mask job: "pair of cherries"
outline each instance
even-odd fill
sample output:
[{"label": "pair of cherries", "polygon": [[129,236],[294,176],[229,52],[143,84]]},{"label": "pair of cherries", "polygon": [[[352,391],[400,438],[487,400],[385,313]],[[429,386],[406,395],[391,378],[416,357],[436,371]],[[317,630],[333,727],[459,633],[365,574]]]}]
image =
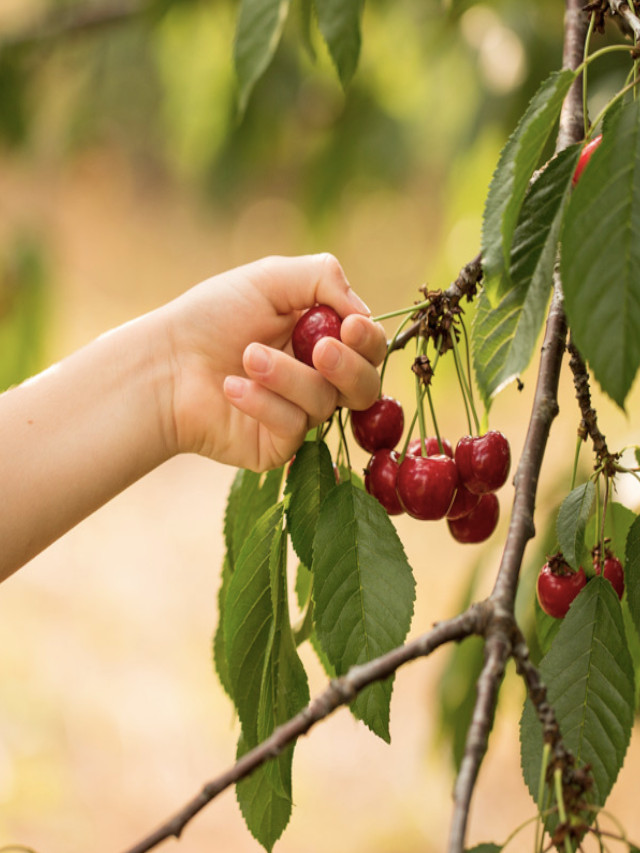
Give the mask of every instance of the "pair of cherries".
[{"label": "pair of cherries", "polygon": [[[536,589],[538,600],[543,611],[554,618],[564,618],[567,613],[572,602],[588,582],[585,572],[581,566],[576,572],[568,565],[561,554],[554,554],[543,566],[538,575]],[[605,553],[602,569],[603,578],[609,580],[621,600],[624,593],[624,570],[621,562],[608,548]],[[593,564],[596,574],[600,575],[601,567],[599,558],[595,556]]]},{"label": "pair of cherries", "polygon": [[352,429],[358,444],[372,454],[365,472],[365,486],[370,494],[376,497],[390,515],[405,513],[419,520],[439,520],[446,517],[450,532],[458,542],[475,543],[486,540],[496,528],[499,517],[499,502],[495,493],[506,481],[510,467],[510,451],[507,439],[498,431],[490,431],[481,436],[464,436],[458,442],[454,451],[449,441],[435,437],[411,439],[403,458],[394,448],[402,435],[404,420],[401,404],[392,397],[382,396],[367,411],[351,412]]}]

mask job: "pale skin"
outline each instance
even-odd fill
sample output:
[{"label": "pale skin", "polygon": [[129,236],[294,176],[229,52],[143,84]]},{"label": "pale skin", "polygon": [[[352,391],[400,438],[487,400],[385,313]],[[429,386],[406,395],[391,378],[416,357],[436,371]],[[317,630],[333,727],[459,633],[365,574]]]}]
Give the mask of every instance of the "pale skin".
[{"label": "pale skin", "polygon": [[[361,410],[373,404],[379,392],[378,366],[384,358],[386,343],[383,327],[371,320],[368,309],[350,287],[341,266],[332,255],[322,254],[290,258],[270,257],[209,278],[171,302],[105,334],[32,379],[0,395],[0,480],[7,496],[0,517],[0,581],[5,578],[107,501],[162,463],[180,453],[197,453],[229,465],[260,471],[279,466],[292,457],[310,428],[326,420],[338,405]],[[318,342],[313,353],[315,370],[292,358],[291,333],[301,312],[317,303],[331,305],[343,319],[340,341],[327,337]]]}]

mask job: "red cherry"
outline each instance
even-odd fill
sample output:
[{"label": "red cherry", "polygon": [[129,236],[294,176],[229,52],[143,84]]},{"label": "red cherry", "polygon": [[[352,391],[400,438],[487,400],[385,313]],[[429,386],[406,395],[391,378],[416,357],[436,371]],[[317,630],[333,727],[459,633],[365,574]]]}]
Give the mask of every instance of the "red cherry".
[{"label": "red cherry", "polygon": [[401,438],[404,427],[404,416],[401,404],[395,399],[389,396],[383,395],[375,401],[372,406],[365,410],[359,411],[351,410],[351,423],[354,436],[359,445],[370,453],[382,448],[393,449]]},{"label": "red cherry", "polygon": [[[611,552],[607,551],[605,555],[603,576],[611,583],[619,598],[622,599],[625,587],[624,576],[624,570],[622,564],[618,558],[614,556]],[[597,574],[600,575],[600,564],[598,560],[594,560],[594,565]]]},{"label": "red cherry", "polygon": [[563,568],[558,566],[558,561],[553,558],[543,566],[538,576],[536,589],[538,600],[542,609],[549,615],[555,618],[563,618],[567,613],[571,603],[586,584],[586,577],[582,567],[577,571],[572,571],[566,563]]},{"label": "red cherry", "polygon": [[368,493],[375,497],[385,509],[389,515],[397,515],[402,514],[403,510],[396,493],[396,487],[398,471],[398,454],[394,451],[387,448],[381,448],[373,454],[365,471],[365,487]]},{"label": "red cherry", "polygon": [[509,443],[505,436],[497,431],[490,431],[481,436],[464,436],[458,442],[455,452],[455,460],[459,473],[461,481],[469,491],[478,494],[482,494],[498,490],[506,481],[510,468],[511,460]]},{"label": "red cherry", "polygon": [[482,542],[489,538],[496,528],[499,518],[500,511],[498,498],[493,492],[481,496],[476,506],[464,516],[456,518],[448,518],[448,525],[453,538],[459,542],[473,544]]},{"label": "red cherry", "polygon": [[602,140],[602,135],[600,134],[595,137],[583,147],[575,170],[572,179],[572,186],[576,185],[584,169],[588,163],[594,151],[600,144]]},{"label": "red cherry", "polygon": [[422,454],[422,445],[420,437],[412,438],[408,444],[407,453],[412,455],[424,455],[428,456],[439,455],[443,453],[451,458],[454,456],[451,444],[447,439],[441,439],[442,443],[442,450],[441,450],[436,436],[426,437],[424,444],[425,453]]},{"label": "red cherry", "polygon": [[318,305],[310,309],[299,318],[292,333],[292,345],[295,358],[313,367],[312,353],[316,343],[323,337],[333,337],[340,340],[341,319],[334,309],[326,305]]},{"label": "red cherry", "polygon": [[463,484],[459,484],[452,504],[447,514],[447,518],[453,520],[460,519],[467,515],[474,510],[481,500],[481,496],[470,492]]},{"label": "red cherry", "polygon": [[444,517],[453,500],[458,481],[458,475],[455,463],[451,458],[443,454],[428,457],[407,455],[399,467],[397,482],[397,493],[401,504],[407,513],[413,517],[422,520],[436,520]]}]

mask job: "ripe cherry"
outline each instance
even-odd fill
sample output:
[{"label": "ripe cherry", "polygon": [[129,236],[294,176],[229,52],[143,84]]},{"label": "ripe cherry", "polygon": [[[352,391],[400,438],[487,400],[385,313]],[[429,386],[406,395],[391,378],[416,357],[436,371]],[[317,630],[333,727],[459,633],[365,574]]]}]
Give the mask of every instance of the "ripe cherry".
[{"label": "ripe cherry", "polygon": [[563,618],[567,613],[571,603],[586,584],[586,576],[582,567],[577,571],[573,571],[562,559],[560,555],[551,558],[542,568],[538,576],[536,588],[538,600],[543,611],[555,618]]},{"label": "ripe cherry", "polygon": [[443,454],[428,457],[407,455],[399,467],[397,482],[397,493],[401,504],[407,513],[413,517],[422,520],[436,520],[444,517],[453,500],[458,481],[458,473],[454,460]]},{"label": "ripe cherry", "polygon": [[292,334],[292,345],[295,358],[313,367],[312,353],[316,343],[323,337],[333,337],[340,340],[341,319],[334,309],[326,305],[317,305],[306,312],[298,319]]},{"label": "ripe cherry", "polygon": [[457,488],[453,503],[447,513],[447,518],[453,520],[460,519],[467,515],[476,508],[480,501],[482,496],[469,492],[464,485],[460,483]]},{"label": "ripe cherry", "polygon": [[431,436],[424,439],[424,454],[422,452],[422,443],[420,437],[412,438],[408,444],[407,453],[413,455],[422,455],[431,456],[443,453],[451,458],[454,456],[451,444],[447,439],[441,439],[442,445],[441,451],[437,436]]},{"label": "ripe cherry", "polygon": [[[624,576],[624,570],[622,564],[619,559],[612,554],[610,550],[605,551],[604,569],[603,574],[606,579],[610,581],[619,598],[622,599],[625,587]],[[599,576],[601,567],[598,559],[594,559],[594,568]]]},{"label": "ripe cherry", "polygon": [[477,543],[482,542],[489,538],[496,528],[499,518],[500,511],[498,498],[493,492],[481,496],[476,506],[466,515],[456,518],[448,518],[448,526],[453,538],[462,543]]},{"label": "ripe cherry", "polygon": [[572,179],[572,186],[576,185],[584,169],[588,163],[594,151],[600,144],[602,140],[602,136],[600,133],[584,146],[581,153],[575,170]]},{"label": "ripe cherry", "polygon": [[386,395],[381,395],[369,409],[359,411],[351,410],[351,423],[354,436],[359,445],[370,453],[382,448],[393,449],[401,438],[404,427],[404,416],[401,404],[395,399]]},{"label": "ripe cherry", "polygon": [[387,448],[381,448],[373,454],[365,471],[364,481],[367,492],[376,498],[390,515],[401,515],[403,511],[396,492],[396,488],[399,465],[398,464],[398,454],[394,451]]},{"label": "ripe cherry", "polygon": [[458,442],[455,452],[455,460],[459,473],[461,481],[471,493],[482,494],[498,490],[506,481],[510,468],[511,459],[509,443],[505,436],[497,431],[490,431],[481,436],[463,436]]}]

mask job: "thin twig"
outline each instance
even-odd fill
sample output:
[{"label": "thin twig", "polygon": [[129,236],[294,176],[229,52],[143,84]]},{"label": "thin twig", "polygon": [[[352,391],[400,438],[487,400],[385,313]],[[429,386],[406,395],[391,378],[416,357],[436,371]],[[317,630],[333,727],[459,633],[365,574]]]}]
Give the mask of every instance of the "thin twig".
[{"label": "thin twig", "polygon": [[300,713],[274,730],[269,738],[247,753],[225,772],[204,786],[201,792],[154,832],[126,851],[126,853],[147,853],[162,842],[172,837],[179,838],[187,824],[220,793],[250,774],[267,761],[275,757],[340,707],[350,703],[363,688],[374,682],[386,679],[406,663],[429,654],[446,643],[459,641],[469,636],[485,633],[489,605],[481,603],[473,605],[457,617],[438,623],[428,632],[408,643],[366,664],[354,667],[343,676],[336,679]]}]

